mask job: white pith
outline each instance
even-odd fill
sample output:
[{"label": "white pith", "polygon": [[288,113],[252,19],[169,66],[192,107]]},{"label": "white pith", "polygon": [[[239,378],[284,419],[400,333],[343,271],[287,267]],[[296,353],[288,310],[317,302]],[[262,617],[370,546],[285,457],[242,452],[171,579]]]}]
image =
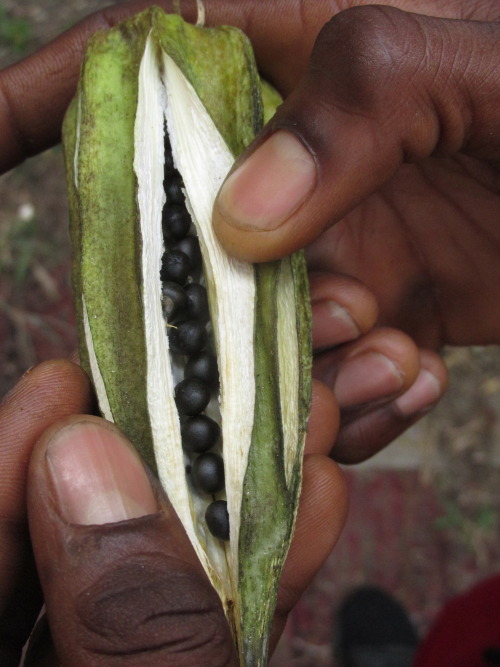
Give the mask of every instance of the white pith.
[{"label": "white pith", "polygon": [[[253,354],[248,353],[253,348],[255,283],[253,267],[229,258],[214,236],[211,219],[215,197],[234,159],[194,90],[172,59],[163,53],[162,78],[151,37],[147,41],[139,73],[139,91],[135,130],[135,168],[138,184],[137,200],[139,209],[142,243],[143,292],[147,357],[147,397],[159,477],[191,540],[203,565],[219,592],[226,598],[231,598],[237,582],[229,578],[229,571],[237,578],[237,555],[241,494],[252,433],[255,393]],[[204,272],[209,298],[220,377],[220,403],[225,481],[231,532],[229,544],[211,536],[203,517],[211,498],[191,491],[186,478],[179,419],[174,399],[174,389],[179,377],[173,378],[165,325],[162,313],[160,271],[163,248],[161,221],[164,198],[162,185],[164,164],[163,145],[164,115],[167,120],[174,161],[183,178],[187,207],[196,226],[204,260]]]},{"label": "white pith", "polygon": [[[233,591],[237,584],[238,544],[241,495],[251,441],[254,415],[255,387],[253,350],[255,285],[253,267],[229,257],[216,239],[212,225],[212,210],[216,195],[234,161],[233,156],[193,88],[170,57],[163,53],[163,71],[167,99],[166,112],[174,161],[183,178],[186,194],[186,205],[196,226],[203,256],[203,267],[209,299],[220,377],[220,405],[226,493],[230,518],[230,541],[228,546],[230,561],[230,573],[235,578],[232,582]],[[206,546],[211,550],[212,544],[217,550],[224,544],[217,540],[209,539]],[[203,515],[200,527],[207,532]]]},{"label": "white pith", "polygon": [[[267,665],[267,647],[278,582],[297,509],[309,383],[306,332],[309,314],[301,299],[308,295],[301,257],[293,257],[261,267],[242,264],[229,258],[219,245],[212,230],[211,217],[215,197],[234,159],[222,136],[233,146],[249,140],[259,120],[258,79],[245,46],[230,29],[223,28],[220,35],[182,24],[177,17],[164,17],[156,7],[135,32],[115,28],[105,42],[89,49],[76,103],[71,109],[66,140],[67,167],[70,174],[70,202],[76,254],[75,283],[82,293],[81,323],[87,349],[81,352],[85,367],[91,372],[103,417],[116,422],[152,463],[151,433],[159,476],[200,560],[222,600],[243,665]],[[190,279],[208,288],[212,322],[207,325],[208,348],[217,354],[222,392],[214,390],[204,414],[220,423],[224,437],[210,450],[224,455],[225,489],[213,496],[194,490],[188,468],[199,456],[182,450],[181,433],[186,417],[179,418],[174,398],[176,385],[184,379],[187,356],[170,353],[165,313],[169,307],[160,278],[163,252],[171,249],[170,232],[163,240],[164,188],[164,131],[167,121],[175,166],[182,174],[187,210],[194,221],[204,257],[204,275],[193,274]],[[205,511],[213,499],[227,498],[231,517],[229,543],[214,538],[206,526]],[[222,137],[198,98],[199,93],[221,129]],[[132,174],[132,130],[134,134],[134,161]]]},{"label": "white pith", "polygon": [[290,487],[294,467],[301,448],[297,446],[297,435],[299,431],[299,414],[298,410],[299,398],[299,354],[298,339],[296,335],[291,334],[296,331],[296,318],[294,283],[289,259],[284,259],[281,263],[277,288],[278,292],[277,301],[278,312],[277,323],[278,358],[280,381],[280,399],[283,429],[285,474],[287,486]]},{"label": "white pith", "polygon": [[94,347],[93,338],[90,325],[87,308],[84,295],[82,293],[82,304],[84,329],[87,351],[88,351],[90,367],[95,390],[99,405],[99,408],[104,418],[114,423],[114,419],[108,398],[103,377],[100,370]]},{"label": "white pith", "polygon": [[80,143],[81,131],[81,121],[82,101],[82,97],[79,93],[77,100],[77,117],[75,143],[75,148],[73,162],[74,178],[74,182],[75,190],[78,191],[79,183],[79,179],[78,160]]}]

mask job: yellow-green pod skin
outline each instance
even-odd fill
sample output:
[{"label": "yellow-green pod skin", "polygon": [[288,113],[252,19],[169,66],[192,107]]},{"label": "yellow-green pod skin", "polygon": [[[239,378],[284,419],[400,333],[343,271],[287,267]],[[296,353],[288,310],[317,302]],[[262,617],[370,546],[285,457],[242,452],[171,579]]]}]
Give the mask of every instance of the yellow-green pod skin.
[{"label": "yellow-green pod skin", "polygon": [[[178,16],[166,16],[159,8],[152,8],[108,31],[95,34],[89,41],[77,94],[66,116],[63,132],[70,208],[75,305],[78,315],[81,363],[94,380],[103,416],[114,421],[137,447],[147,464],[156,471],[159,456],[147,388],[147,354],[149,313],[145,313],[144,256],[138,192],[141,188],[134,162],[136,146],[136,121],[140,94],[139,77],[145,49],[153,50],[160,75],[168,56],[196,94],[229,152],[234,158],[245,148],[262,126],[263,109],[261,85],[249,42],[239,30],[226,27],[208,29],[187,24]],[[268,643],[280,574],[291,540],[300,491],[303,447],[310,404],[311,351],[309,295],[304,257],[300,253],[280,261],[247,268],[255,293],[252,309],[253,341],[248,349],[254,368],[252,430],[241,480],[226,491],[238,495],[239,517],[230,516],[231,529],[238,538],[226,545],[207,547],[204,537],[196,538],[196,521],[184,525],[211,579],[219,593],[237,644],[242,666],[264,665],[267,661]],[[228,554],[229,572],[220,579],[211,570],[210,558],[219,548]],[[183,521],[183,495],[168,489],[169,479],[159,468],[160,478]],[[277,98],[266,89],[266,117]],[[224,458],[234,443],[223,441]],[[211,300],[211,313],[216,316],[217,306]],[[225,280],[216,273],[210,281]],[[184,470],[173,470],[172,475],[182,475]],[[248,388],[240,387],[243,398]]]}]

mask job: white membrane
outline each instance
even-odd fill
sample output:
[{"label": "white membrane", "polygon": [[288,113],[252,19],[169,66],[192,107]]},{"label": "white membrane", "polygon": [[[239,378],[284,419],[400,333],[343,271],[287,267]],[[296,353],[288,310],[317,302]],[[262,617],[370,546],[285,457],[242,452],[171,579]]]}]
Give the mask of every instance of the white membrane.
[{"label": "white membrane", "polygon": [[295,305],[295,290],[289,258],[281,261],[281,267],[277,287],[278,291],[277,302],[278,309],[277,328],[279,375],[280,399],[282,418],[284,443],[283,447],[286,483],[289,487],[298,452],[297,434],[299,433],[299,354]]},{"label": "white membrane", "polygon": [[[215,282],[209,278],[209,298],[212,304],[217,301],[222,330],[232,329],[229,341],[224,334],[221,379],[230,376],[228,396],[238,393],[231,390],[235,382],[248,386],[250,397],[244,397],[247,411],[253,397],[253,363],[236,363],[228,359],[227,348],[236,350],[236,359],[251,350],[247,336],[243,335],[235,303],[225,295],[229,283],[242,284],[239,293],[244,303],[248,299],[253,304],[253,270],[241,267],[227,258],[215,240],[211,228],[211,211],[216,194],[234,159],[212,124],[207,136],[207,114],[194,92],[169,58],[164,57],[164,65],[170,72],[162,82],[152,40],[148,38],[139,73],[139,90],[135,129],[135,157],[134,166],[138,183],[137,199],[140,218],[142,249],[142,276],[147,356],[147,398],[159,477],[204,567],[222,596],[231,596],[225,544],[212,536],[203,517],[211,498],[190,489],[185,470],[185,459],[182,448],[179,418],[174,397],[175,384],[179,377],[173,377],[166,325],[162,314],[160,269],[164,246],[162,231],[162,211],[165,201],[163,188],[164,168],[164,117],[170,124],[174,160],[184,180],[188,208],[197,220],[203,254],[212,258],[204,265],[209,274],[213,275],[213,266],[217,266],[218,282],[223,283],[222,293],[210,294],[210,285]],[[241,460],[245,461],[250,442],[253,417],[253,407],[246,422],[239,420],[235,433],[223,434],[223,440],[238,442],[238,450],[233,460],[225,461],[226,489],[235,475],[228,470],[241,470]],[[223,419],[236,422],[235,414],[242,414],[241,406],[229,405]],[[243,329],[253,336],[253,314],[251,310]],[[238,518],[240,500],[229,504],[229,511]],[[179,161],[179,146],[182,146],[182,159]],[[178,71],[171,76],[171,65]],[[250,281],[252,289],[243,287]],[[195,118],[188,117],[191,110]],[[200,121],[203,129],[199,132]]]},{"label": "white membrane", "polygon": [[74,182],[75,187],[78,191],[79,179],[78,160],[80,144],[81,132],[81,123],[82,101],[82,96],[80,92],[78,95],[77,118],[76,129],[75,146],[75,150],[73,158],[73,162]]},{"label": "white membrane", "polygon": [[205,26],[205,8],[203,4],[202,0],[196,0],[197,8],[197,13],[196,26],[203,27]]},{"label": "white membrane", "polygon": [[165,198],[163,188],[164,154],[163,119],[163,103],[164,95],[152,38],[148,37],[139,72],[138,104],[135,125],[135,151],[134,166],[138,183],[137,200],[140,217],[142,248],[143,311],[145,315],[145,328],[147,359],[147,398],[156,459],[161,481],[192,542],[196,542],[190,509],[188,492],[185,479],[179,420],[174,398],[174,382],[171,371],[167,331],[161,308],[161,288],[160,273],[163,244],[161,219]]},{"label": "white membrane", "polygon": [[204,266],[218,358],[221,389],[222,436],[227,499],[230,518],[230,552],[233,576],[237,577],[237,561],[241,491],[246,470],[253,426],[255,394],[254,360],[249,351],[253,349],[255,284],[253,266],[229,257],[216,239],[212,226],[212,211],[215,198],[234,160],[230,151],[191,85],[171,58],[164,53],[163,60],[165,85],[167,93],[167,117],[174,160],[184,180],[187,206],[196,224],[204,259]]},{"label": "white membrane", "polygon": [[84,329],[86,344],[89,356],[89,361],[91,369],[91,375],[98,400],[99,408],[104,418],[111,422],[115,422],[108,399],[104,381],[100,370],[94,348],[92,334],[85,299],[82,294],[82,302]]}]

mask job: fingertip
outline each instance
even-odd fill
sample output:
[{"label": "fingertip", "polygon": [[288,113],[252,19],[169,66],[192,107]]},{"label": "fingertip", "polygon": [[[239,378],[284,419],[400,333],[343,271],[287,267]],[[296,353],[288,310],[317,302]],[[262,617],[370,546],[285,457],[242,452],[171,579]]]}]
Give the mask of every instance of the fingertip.
[{"label": "fingertip", "polygon": [[45,387],[48,393],[54,390],[59,390],[62,388],[70,393],[71,398],[79,396],[86,401],[90,401],[92,394],[91,383],[86,373],[76,362],[71,359],[57,359],[42,362],[31,371],[29,380],[32,382],[36,381],[41,390]]},{"label": "fingertip", "polygon": [[305,244],[305,238],[310,236],[309,230],[295,226],[296,211],[303,210],[314,191],[318,180],[316,160],[301,139],[291,131],[280,129],[272,131],[270,124],[238,160],[220,190],[215,202],[213,212],[213,225],[218,238],[232,256],[245,261],[255,262],[270,261],[290,254]]},{"label": "fingertip", "polygon": [[323,530],[327,533],[317,546],[323,548],[323,560],[330,553],[340,534],[345,522],[347,511],[347,487],[344,474],[340,467],[328,457],[317,454],[305,455],[303,474],[303,493],[304,499],[300,506],[297,527],[297,536],[304,539],[308,535],[315,535],[319,538]]},{"label": "fingertip", "polygon": [[221,214],[216,200],[213,211],[212,218],[213,226],[217,237],[229,255],[240,261],[252,263],[257,263],[273,261],[290,255],[304,246],[301,238],[297,238],[294,229],[290,229],[285,225],[276,231],[264,232],[255,231],[236,227],[228,222]]},{"label": "fingertip", "polygon": [[376,454],[434,408],[446,391],[448,374],[445,364],[438,354],[429,350],[420,350],[419,356],[420,366],[414,382],[399,396],[394,399],[355,411],[346,414],[335,445],[332,450],[332,456],[336,461],[346,464],[360,463]]},{"label": "fingertip", "polygon": [[37,446],[32,465],[38,469],[29,468],[34,487],[38,485],[39,493],[47,491],[53,496],[53,506],[66,522],[82,525],[113,523],[152,514],[158,511],[156,499],[144,466],[136,451],[115,426],[99,418],[84,415],[69,418],[57,423],[43,435]]},{"label": "fingertip", "polygon": [[278,606],[281,613],[286,614],[291,610],[323,564],[337,542],[346,520],[348,505],[346,480],[339,466],[327,457],[315,453],[304,457],[302,491],[294,537],[286,562],[282,578]]},{"label": "fingertip", "polygon": [[448,386],[449,376],[447,367],[443,359],[438,352],[427,349],[420,349],[420,364],[421,368],[425,369],[434,375],[441,387],[441,396],[446,392]]},{"label": "fingertip", "polygon": [[319,272],[311,272],[309,276],[313,322],[313,345],[316,350],[324,349],[355,340],[360,336],[366,333],[375,325],[378,315],[378,305],[375,296],[359,281],[349,276]]},{"label": "fingertip", "polygon": [[230,224],[236,227],[253,231],[272,231],[281,225],[308,199],[316,183],[317,177],[315,160],[303,143],[290,131],[278,130],[271,134],[233,170],[221,188],[217,202],[220,215]]},{"label": "fingertip", "polygon": [[4,480],[11,488],[16,488],[11,497],[17,499],[19,511],[24,505],[24,492],[28,462],[35,443],[46,429],[59,419],[72,415],[92,410],[94,405],[90,382],[82,369],[66,360],[56,360],[44,362],[28,370],[18,383],[4,399],[0,407],[0,444],[5,463]]},{"label": "fingertip", "polygon": [[446,367],[440,356],[429,350],[422,350],[419,355],[420,359],[420,369],[412,385],[399,397],[394,402],[394,409],[404,418],[414,418],[424,414],[430,410],[437,404],[444,394],[446,390],[448,381],[448,375]]},{"label": "fingertip", "polygon": [[314,376],[329,386],[332,390],[342,409],[352,410],[393,399],[406,391],[414,383],[420,368],[418,349],[413,340],[401,331],[383,328],[378,328],[368,333],[351,343],[347,343],[339,348],[318,355],[315,359]]},{"label": "fingertip", "polygon": [[14,387],[6,394],[1,403],[2,406],[22,396],[27,392],[35,391],[50,394],[54,391],[58,391],[62,387],[72,389],[72,394],[75,393],[83,396],[90,395],[91,391],[89,379],[83,370],[76,364],[69,360],[62,359],[44,361],[37,365],[28,368],[20,378]]},{"label": "fingertip", "polygon": [[340,425],[340,409],[333,393],[330,388],[318,380],[313,380],[312,402],[305,449],[305,454],[319,454],[328,455],[335,441]]}]

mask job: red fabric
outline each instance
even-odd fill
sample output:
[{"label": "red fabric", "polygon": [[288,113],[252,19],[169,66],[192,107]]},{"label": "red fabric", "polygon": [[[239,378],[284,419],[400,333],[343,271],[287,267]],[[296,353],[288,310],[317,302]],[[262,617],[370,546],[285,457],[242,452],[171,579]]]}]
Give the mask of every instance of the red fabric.
[{"label": "red fabric", "polygon": [[478,584],[470,590],[447,603],[429,633],[420,646],[413,667],[491,667],[492,663],[483,659],[484,650],[491,647],[500,648],[500,575],[496,575]]}]

